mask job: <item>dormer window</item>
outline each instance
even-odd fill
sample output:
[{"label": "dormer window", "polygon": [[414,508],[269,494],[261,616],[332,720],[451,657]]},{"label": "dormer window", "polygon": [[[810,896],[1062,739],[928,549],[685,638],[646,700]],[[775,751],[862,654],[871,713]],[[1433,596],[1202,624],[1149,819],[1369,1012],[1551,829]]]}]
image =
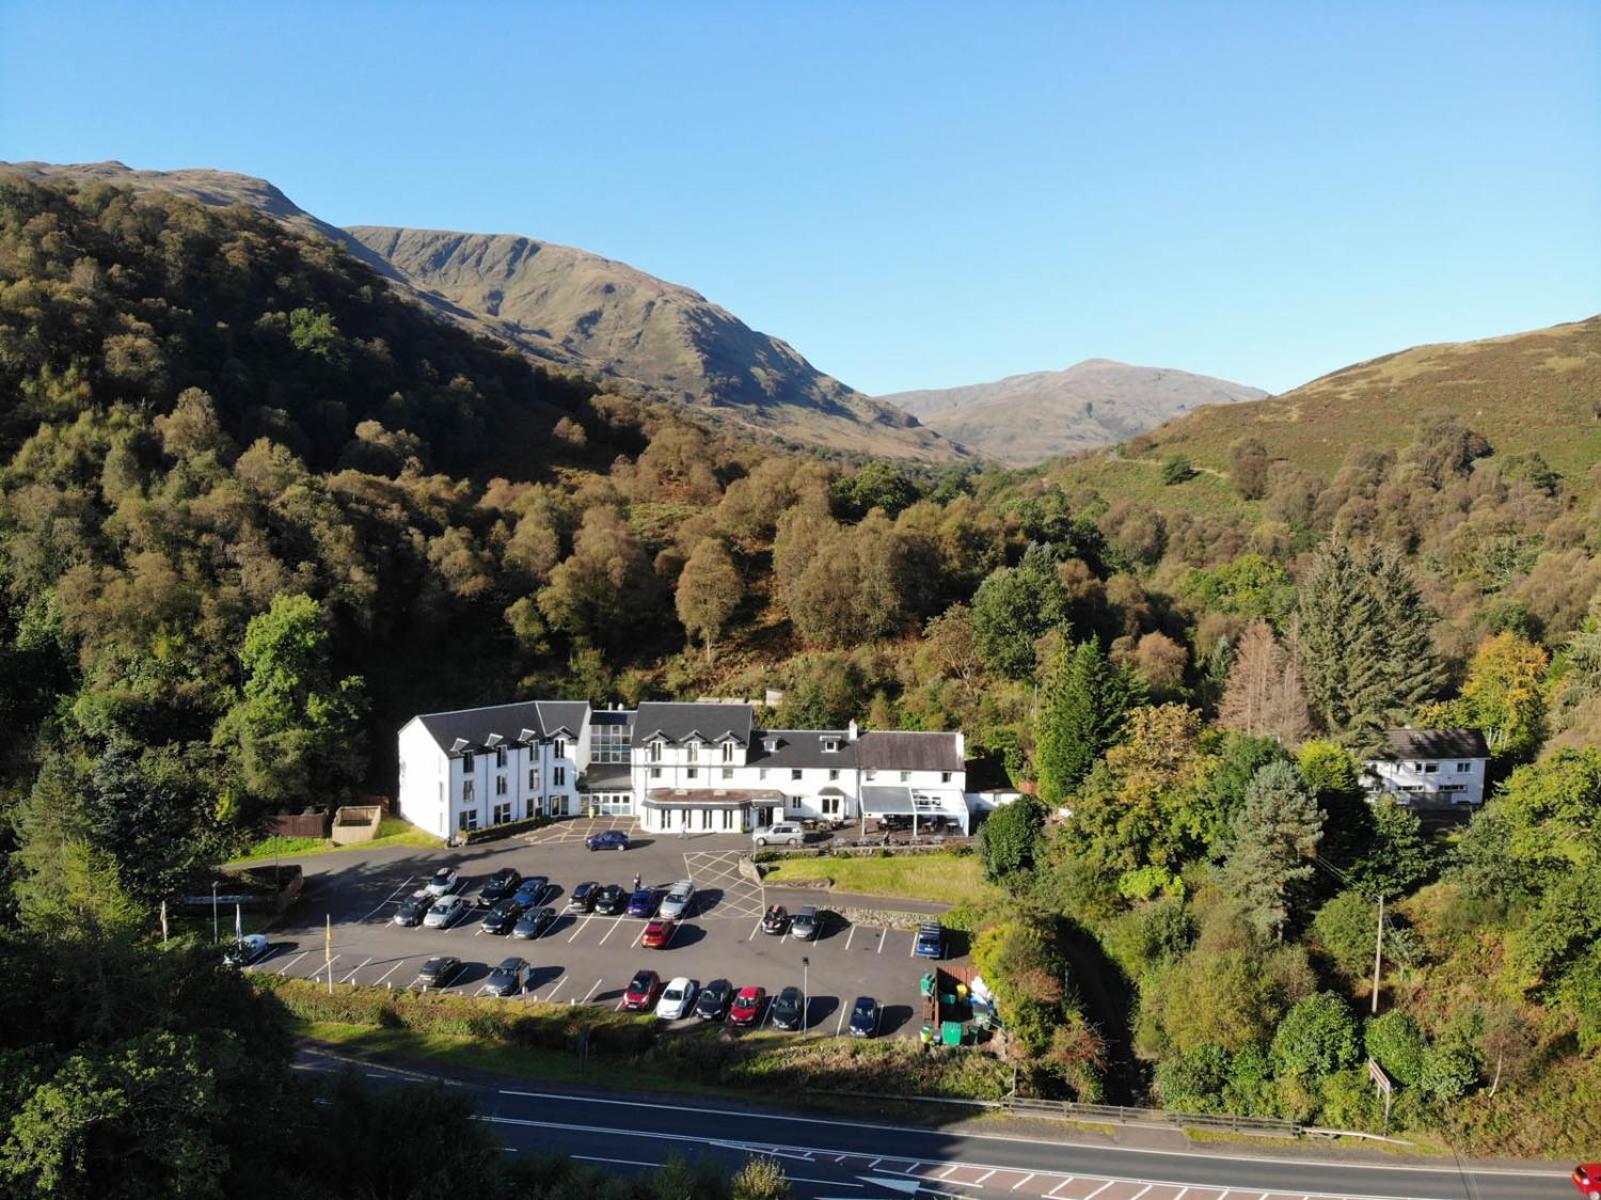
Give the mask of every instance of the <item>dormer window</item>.
[{"label": "dormer window", "polygon": [[652,763],[661,763],[663,754],[663,741],[658,738],[651,741],[648,745],[648,761]]},{"label": "dormer window", "polygon": [[832,738],[826,738],[822,740],[822,751],[826,753],[833,753],[838,751],[839,747],[839,743],[838,739]]},{"label": "dormer window", "polygon": [[474,754],[470,751],[463,754],[462,759],[464,773],[471,773],[474,769]]},{"label": "dormer window", "polygon": [[731,740],[721,743],[722,758],[722,762],[727,763],[732,763],[735,759],[735,743]]},{"label": "dormer window", "polygon": [[763,738],[763,747],[766,752],[773,753],[777,751],[778,747],[778,739],[774,737]]},{"label": "dormer window", "polygon": [[699,742],[692,740],[686,744],[686,757],[687,761],[693,763],[698,761]]},{"label": "dormer window", "polygon": [[497,768],[505,768],[507,764],[507,750],[505,746],[501,745],[495,747],[495,756]]},{"label": "dormer window", "polygon": [[553,750],[553,757],[560,759],[567,757],[567,743],[565,739],[561,738],[557,738],[552,742]]}]

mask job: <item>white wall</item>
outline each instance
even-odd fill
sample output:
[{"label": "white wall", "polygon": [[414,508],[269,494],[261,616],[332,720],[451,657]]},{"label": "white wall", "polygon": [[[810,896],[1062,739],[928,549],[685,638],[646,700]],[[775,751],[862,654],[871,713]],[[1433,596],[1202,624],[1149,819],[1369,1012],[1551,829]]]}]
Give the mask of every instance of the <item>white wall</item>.
[{"label": "white wall", "polygon": [[397,790],[397,814],[418,827],[442,837],[447,835],[449,819],[448,760],[419,720],[413,719],[401,729],[398,739],[398,757],[400,765],[400,777]]},{"label": "white wall", "polygon": [[[1460,804],[1483,804],[1487,759],[1398,760],[1371,760],[1365,765],[1380,790],[1392,794],[1402,803],[1421,795],[1434,802],[1447,801]],[[1461,791],[1444,792],[1448,788],[1461,787]]]}]

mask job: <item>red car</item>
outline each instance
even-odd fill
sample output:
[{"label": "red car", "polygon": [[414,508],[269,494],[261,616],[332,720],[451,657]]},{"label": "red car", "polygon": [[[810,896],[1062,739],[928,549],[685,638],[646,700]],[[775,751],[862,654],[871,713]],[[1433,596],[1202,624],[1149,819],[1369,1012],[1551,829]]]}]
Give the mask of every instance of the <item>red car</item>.
[{"label": "red car", "polygon": [[660,976],[654,970],[639,970],[633,977],[624,992],[622,1003],[622,1008],[627,1011],[647,1011],[651,1009],[662,986]]},{"label": "red car", "polygon": [[1571,1178],[1578,1192],[1589,1200],[1601,1200],[1601,1163],[1590,1163],[1577,1166],[1572,1173]]},{"label": "red car", "polygon": [[674,921],[663,919],[653,919],[647,925],[642,936],[642,946],[646,948],[661,949],[667,947],[671,940],[675,931],[676,925]]},{"label": "red car", "polygon": [[763,988],[749,985],[738,992],[729,1010],[727,1021],[730,1025],[746,1027],[755,1025],[759,1022],[766,1000],[766,994]]}]

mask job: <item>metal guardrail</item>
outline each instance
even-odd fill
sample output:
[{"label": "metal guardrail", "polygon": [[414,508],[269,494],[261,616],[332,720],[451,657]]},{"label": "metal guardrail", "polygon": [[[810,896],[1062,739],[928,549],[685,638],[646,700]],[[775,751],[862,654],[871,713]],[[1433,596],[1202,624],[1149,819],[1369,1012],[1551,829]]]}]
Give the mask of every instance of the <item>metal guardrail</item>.
[{"label": "metal guardrail", "polygon": [[1302,1129],[1296,1122],[1276,1119],[1243,1117],[1225,1114],[1185,1114],[1160,1109],[1010,1097],[999,1103],[1006,1111],[1054,1116],[1088,1123],[1162,1125],[1204,1129],[1257,1136],[1298,1137]]}]

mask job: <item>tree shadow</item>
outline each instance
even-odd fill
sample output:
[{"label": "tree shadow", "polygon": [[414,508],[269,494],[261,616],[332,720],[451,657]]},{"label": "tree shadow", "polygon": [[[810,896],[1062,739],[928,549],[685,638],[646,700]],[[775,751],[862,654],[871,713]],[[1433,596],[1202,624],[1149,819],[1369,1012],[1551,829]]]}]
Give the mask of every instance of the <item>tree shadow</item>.
[{"label": "tree shadow", "polygon": [[896,1004],[882,1006],[879,1032],[881,1036],[893,1036],[915,1019],[916,1011],[911,1005]]}]

